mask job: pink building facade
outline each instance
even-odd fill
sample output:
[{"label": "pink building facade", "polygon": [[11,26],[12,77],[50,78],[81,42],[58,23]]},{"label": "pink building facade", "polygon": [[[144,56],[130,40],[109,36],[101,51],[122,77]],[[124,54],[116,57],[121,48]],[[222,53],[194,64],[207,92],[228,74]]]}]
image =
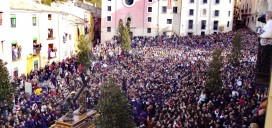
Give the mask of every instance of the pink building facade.
[{"label": "pink building facade", "polygon": [[153,36],[160,35],[163,33],[170,35],[175,33],[182,36],[193,35],[208,35],[210,34],[227,32],[232,30],[234,4],[234,0],[102,0],[101,27],[101,41],[102,43],[111,39],[117,34],[118,23],[121,18],[125,24],[129,19],[131,22],[131,28],[130,28],[132,36]]}]

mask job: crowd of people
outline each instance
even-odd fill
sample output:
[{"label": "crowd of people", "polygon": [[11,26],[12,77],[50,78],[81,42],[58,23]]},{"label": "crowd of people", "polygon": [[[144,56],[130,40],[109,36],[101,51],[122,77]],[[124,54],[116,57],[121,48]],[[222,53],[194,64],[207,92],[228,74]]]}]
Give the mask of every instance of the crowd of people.
[{"label": "crowd of people", "polygon": [[[242,37],[242,55],[239,66],[235,67],[230,64],[227,59],[224,59],[224,66],[222,76],[223,85],[219,95],[213,93],[208,95],[205,91],[205,83],[207,76],[206,70],[211,60],[211,52],[218,47],[223,49],[222,55],[226,56],[230,53],[232,45],[232,40],[237,31],[225,33],[203,36],[193,36],[181,37],[177,35],[169,36],[165,35],[154,37],[136,37],[132,39],[132,48],[127,55],[122,53],[120,45],[120,41],[116,38],[102,45],[93,48],[92,63],[89,70],[91,75],[90,86],[88,88],[89,93],[87,96],[88,109],[93,109],[98,102],[100,87],[110,77],[114,77],[127,97],[131,104],[133,120],[139,128],[180,128],[184,127],[189,128],[232,128],[237,127],[242,128],[246,128],[252,125],[260,127],[264,127],[264,121],[267,102],[267,89],[254,85],[254,69],[256,62],[257,49],[258,45],[257,36],[251,31],[247,29],[240,29],[239,32]],[[81,86],[81,79],[79,75],[82,69],[81,65],[77,61],[77,57],[72,57],[60,62],[54,62],[45,67],[22,76],[18,80],[21,84],[17,88],[15,96],[15,110],[10,110],[0,118],[2,122],[2,126],[33,128],[46,128],[53,124],[55,119],[59,118],[64,114],[62,108],[67,96]],[[31,83],[34,92],[31,94],[25,92],[25,83]],[[78,108],[77,103],[76,104],[74,109]]]}]

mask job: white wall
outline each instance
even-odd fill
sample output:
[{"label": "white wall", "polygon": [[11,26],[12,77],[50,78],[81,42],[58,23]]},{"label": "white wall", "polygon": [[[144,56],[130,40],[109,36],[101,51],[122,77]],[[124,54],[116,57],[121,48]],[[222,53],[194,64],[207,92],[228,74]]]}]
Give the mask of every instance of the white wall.
[{"label": "white wall", "polygon": [[[216,20],[219,22],[218,26],[224,25],[224,31],[222,32],[227,32],[232,30],[233,16],[233,14],[234,0],[228,1],[230,0],[220,0],[220,4],[215,4],[215,0],[207,0],[207,3],[204,4],[202,0],[195,0],[194,4],[189,2],[190,1],[185,1],[182,3],[182,7],[181,22],[182,23],[181,28],[181,35],[185,37],[188,33],[192,33],[196,35],[200,35],[202,31],[206,33],[204,34],[212,34],[217,31],[218,33],[219,27],[218,30],[213,30],[214,21]],[[201,27],[201,22],[202,20],[206,20],[206,29],[202,30]],[[189,21],[189,20],[193,20],[193,29],[188,29]],[[215,10],[219,10],[219,16],[215,18],[214,14]],[[194,11],[194,15],[192,16],[189,15],[189,10],[191,9],[195,10]],[[203,13],[203,9],[206,9],[206,16],[202,15]],[[227,27],[227,23],[229,20],[229,27]],[[230,10],[230,16],[227,15]]]},{"label": "white wall", "polygon": [[[11,63],[12,65],[12,57],[10,56],[11,54],[11,41],[10,36],[11,38],[10,21],[10,15],[9,0],[1,0],[0,9],[1,12],[3,12],[2,15],[2,25],[0,25],[0,59],[1,59],[8,63],[7,67],[10,73],[12,72]],[[2,42],[3,40],[3,46],[2,44],[1,40]]]}]

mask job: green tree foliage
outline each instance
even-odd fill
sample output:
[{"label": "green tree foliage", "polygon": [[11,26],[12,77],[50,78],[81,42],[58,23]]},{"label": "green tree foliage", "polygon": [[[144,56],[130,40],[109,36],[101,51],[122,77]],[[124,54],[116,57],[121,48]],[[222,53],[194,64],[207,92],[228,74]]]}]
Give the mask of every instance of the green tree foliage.
[{"label": "green tree foliage", "polygon": [[92,43],[94,40],[94,33],[95,35],[94,30],[94,20],[93,15],[91,12],[90,19],[90,26],[91,26],[89,31],[90,33],[89,32],[90,40]]},{"label": "green tree foliage", "polygon": [[240,33],[237,32],[233,39],[232,44],[232,48],[231,52],[228,57],[230,63],[234,66],[238,66],[240,64],[241,50],[241,37]]},{"label": "green tree foliage", "polygon": [[95,6],[96,4],[96,7],[101,8],[102,4],[102,0],[87,0],[85,1],[91,3]]},{"label": "green tree foliage", "polygon": [[130,23],[131,25],[130,21],[127,21],[126,23],[126,27],[128,28],[129,34],[130,32]]},{"label": "green tree foliage", "polygon": [[12,85],[11,84],[9,73],[6,67],[6,65],[3,61],[3,60],[0,59],[0,104],[2,104],[5,100],[9,105],[12,104],[12,99],[11,99],[13,95],[14,91],[14,89]]},{"label": "green tree foliage", "polygon": [[85,73],[88,69],[91,63],[91,59],[90,55],[91,51],[89,44],[90,44],[89,40],[85,39],[83,35],[82,34],[79,38],[79,44],[77,46],[79,51],[77,55],[78,55],[78,60],[79,62],[83,67]]},{"label": "green tree foliage", "polygon": [[45,5],[51,6],[51,3],[54,1],[50,0],[41,0],[41,3]]},{"label": "green tree foliage", "polygon": [[123,93],[121,91],[119,86],[118,86],[113,78],[110,78],[108,82],[107,82],[102,86],[101,93],[98,103],[96,107],[97,111],[99,115],[95,120],[95,123],[96,127],[101,128],[133,128],[135,125],[130,114],[131,112],[130,105],[127,99]]},{"label": "green tree foliage", "polygon": [[207,71],[207,75],[205,87],[206,92],[208,95],[212,93],[217,94],[219,93],[222,86],[222,77],[221,72],[222,74],[223,60],[223,56],[221,56],[222,50],[218,48],[214,50],[212,54],[212,60],[209,65],[209,67]]},{"label": "green tree foliage", "polygon": [[130,36],[129,28],[126,26],[124,26],[123,22],[120,18],[118,26],[118,37],[121,42],[121,47],[123,51],[129,51],[131,47],[131,43]]}]

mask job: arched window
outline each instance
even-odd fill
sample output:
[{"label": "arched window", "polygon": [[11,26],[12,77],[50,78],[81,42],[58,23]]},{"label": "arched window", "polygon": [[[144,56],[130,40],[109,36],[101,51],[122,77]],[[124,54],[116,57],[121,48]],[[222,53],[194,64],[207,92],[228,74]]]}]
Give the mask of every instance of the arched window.
[{"label": "arched window", "polygon": [[129,22],[131,22],[131,18],[129,16],[127,19],[127,22],[131,23]]},{"label": "arched window", "polygon": [[133,4],[134,0],[125,0],[125,3],[130,6],[131,5]]}]

